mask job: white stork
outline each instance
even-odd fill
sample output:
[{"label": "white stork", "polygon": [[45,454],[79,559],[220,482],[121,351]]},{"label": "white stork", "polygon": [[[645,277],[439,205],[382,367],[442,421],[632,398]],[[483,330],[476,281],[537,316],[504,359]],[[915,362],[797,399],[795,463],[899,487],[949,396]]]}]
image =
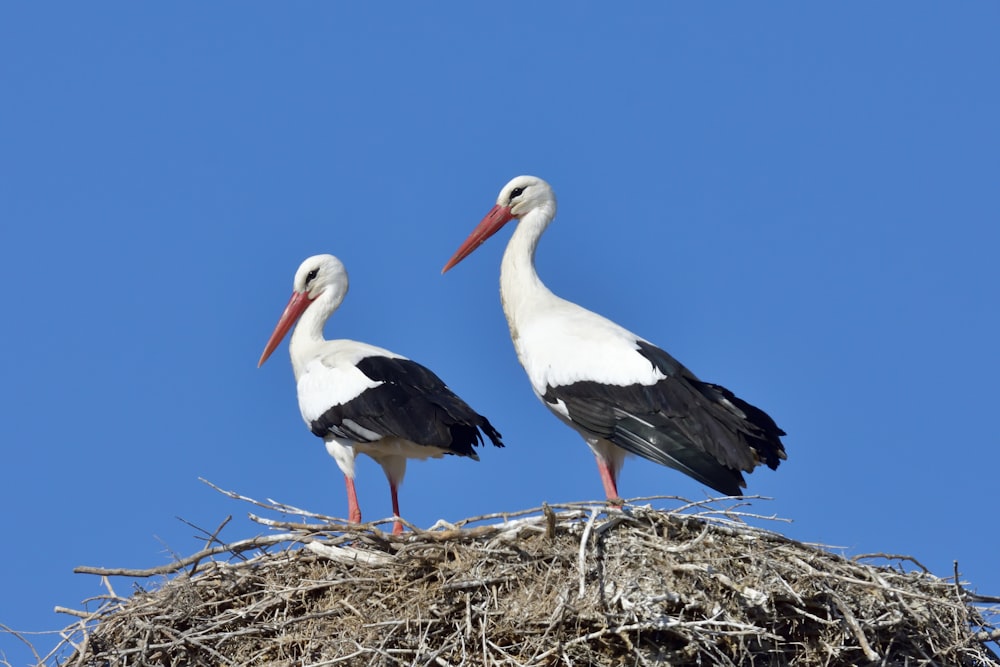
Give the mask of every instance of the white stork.
[{"label": "white stork", "polygon": [[533,262],[539,239],[556,214],[556,198],[548,183],[534,176],[518,176],[502,188],[495,205],[443,268],[442,274],[456,265],[512,219],[520,220],[503,254],[500,282],[502,303],[516,352],[537,396],[555,415],[579,432],[594,452],[608,500],[618,499],[617,478],[628,452],[676,469],[725,495],[739,495],[746,484],[741,471],[750,473],[761,461],[774,470],[786,455],[779,437],[785,434],[765,412],[738,398],[722,386],[703,382],[665,351],[607,319],[553,294],[539,279]]},{"label": "white stork", "polygon": [[[336,257],[324,254],[305,259],[295,274],[292,295],[261,356],[257,367],[261,367],[297,320],[289,346],[301,414],[311,431],[325,442],[326,448],[345,476],[350,522],[360,523],[361,519],[354,482],[356,454],[365,453],[380,464],[390,484],[393,514],[399,518],[398,487],[403,480],[408,458],[439,458],[447,453],[479,460],[473,447],[484,442],[480,430],[498,447],[503,447],[499,434],[485,417],[474,411],[433,373],[422,365],[387,350],[361,342],[323,339],[323,328],[328,318],[340,305],[349,289],[346,267]],[[403,526],[397,519],[392,532],[400,534]]]}]

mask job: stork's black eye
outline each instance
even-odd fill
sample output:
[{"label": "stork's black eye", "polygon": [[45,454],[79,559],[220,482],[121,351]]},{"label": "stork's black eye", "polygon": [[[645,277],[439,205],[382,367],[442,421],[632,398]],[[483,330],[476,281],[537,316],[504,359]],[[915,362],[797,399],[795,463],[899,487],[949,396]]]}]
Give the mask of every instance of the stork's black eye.
[{"label": "stork's black eye", "polygon": [[510,200],[511,201],[515,198],[523,194],[524,188],[520,187],[517,187],[511,191]]},{"label": "stork's black eye", "polygon": [[315,268],[308,273],[306,279],[305,284],[308,285],[317,277],[319,269]]}]

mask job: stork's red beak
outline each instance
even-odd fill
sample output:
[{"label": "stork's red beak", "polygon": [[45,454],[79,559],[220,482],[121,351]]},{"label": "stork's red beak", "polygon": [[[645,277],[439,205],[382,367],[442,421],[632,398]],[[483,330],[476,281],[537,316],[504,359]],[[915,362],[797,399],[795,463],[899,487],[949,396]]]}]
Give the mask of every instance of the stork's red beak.
[{"label": "stork's red beak", "polygon": [[510,207],[497,204],[488,213],[458,249],[442,270],[442,274],[448,271],[475,250],[514,217]]},{"label": "stork's red beak", "polygon": [[283,339],[289,330],[312,302],[307,292],[293,292],[291,297],[272,334],[266,345],[258,363],[258,368],[262,366]]}]

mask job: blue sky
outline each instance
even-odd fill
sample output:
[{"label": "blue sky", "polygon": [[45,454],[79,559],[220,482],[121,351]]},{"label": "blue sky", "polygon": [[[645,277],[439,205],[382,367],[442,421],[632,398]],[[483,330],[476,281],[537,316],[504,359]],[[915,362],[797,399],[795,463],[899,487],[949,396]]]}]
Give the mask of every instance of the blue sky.
[{"label": "blue sky", "polygon": [[[103,593],[98,577],[72,574],[74,565],[153,567],[200,548],[195,531],[176,517],[211,530],[231,513],[237,517],[222,537],[245,538],[261,530],[244,519],[248,507],[226,499],[197,480],[334,515],[346,512],[342,475],[300,419],[285,346],[259,371],[255,363],[290,293],[293,272],[304,257],[324,251],[339,255],[351,273],[351,292],[326,334],[385,346],[431,367],[502,431],[508,447],[468,459],[412,463],[401,491],[402,513],[416,524],[602,496],[597,469],[582,440],[538,404],[513,352],[496,291],[505,230],[444,277],[439,270],[513,176],[527,172],[548,179],[559,197],[559,215],[538,249],[539,272],[553,291],[613,319],[668,350],[698,374],[765,408],[787,432],[787,462],[749,477],[749,492],[774,497],[753,509],[794,520],[776,528],[794,538],[842,546],[849,553],[909,553],[944,577],[957,559],[964,577],[983,593],[1000,594],[996,533],[998,277],[1000,153],[1000,6],[994,3],[761,4],[603,3],[293,3],[219,3],[209,6],[120,3],[4,6],[0,13],[0,297],[4,306],[0,489],[3,523],[0,622],[26,632],[61,628],[72,620],[51,610]],[[626,464],[619,489],[627,497],[666,494],[703,499],[706,489],[677,473],[635,458]],[[361,505],[369,520],[390,514],[388,487],[377,465],[365,459],[357,478]],[[0,656],[19,666],[31,658],[18,640],[0,633]],[[55,639],[33,637],[44,651]]]}]

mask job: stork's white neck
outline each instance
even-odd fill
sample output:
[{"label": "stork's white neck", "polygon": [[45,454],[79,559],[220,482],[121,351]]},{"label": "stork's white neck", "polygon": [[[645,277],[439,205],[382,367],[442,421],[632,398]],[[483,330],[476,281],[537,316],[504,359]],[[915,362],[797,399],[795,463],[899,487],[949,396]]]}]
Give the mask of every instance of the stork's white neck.
[{"label": "stork's white neck", "polygon": [[512,338],[516,346],[518,342],[518,324],[528,318],[533,310],[544,306],[547,301],[556,298],[541,281],[537,274],[534,263],[536,249],[541,236],[554,217],[555,207],[553,203],[540,206],[521,218],[506,248],[501,265],[500,287],[502,304],[510,329]]},{"label": "stork's white neck", "polygon": [[307,361],[315,356],[315,349],[327,341],[322,333],[326,322],[343,301],[344,295],[342,291],[328,288],[321,293],[306,309],[295,326],[289,345],[289,350],[294,374],[297,380]]}]

